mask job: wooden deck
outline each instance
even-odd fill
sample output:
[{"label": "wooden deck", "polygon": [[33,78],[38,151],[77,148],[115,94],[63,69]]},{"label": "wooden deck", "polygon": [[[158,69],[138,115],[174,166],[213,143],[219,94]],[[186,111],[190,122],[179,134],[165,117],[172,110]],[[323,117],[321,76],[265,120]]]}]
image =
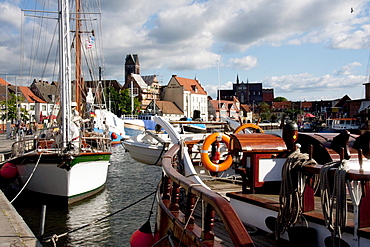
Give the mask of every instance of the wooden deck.
[{"label": "wooden deck", "polygon": [[[223,196],[228,200],[230,195],[234,195],[243,198],[248,198],[259,204],[267,207],[271,204],[274,209],[278,210],[279,202],[279,195],[257,194],[241,194],[241,181],[236,180],[220,179],[213,179],[211,180],[204,180],[205,184],[210,187],[213,191]],[[274,234],[263,231],[252,226],[244,223],[245,226],[251,238],[253,239],[255,246],[263,247],[272,246],[284,246],[289,247],[290,245],[289,241],[284,240],[280,239],[276,242]],[[231,242],[223,226],[220,222],[220,218],[216,218],[215,227],[214,231],[217,236],[222,236],[222,243],[226,246],[234,246]],[[201,206],[197,206],[195,211],[196,223],[200,223],[201,214]]]},{"label": "wooden deck", "polygon": [[[223,196],[228,200],[231,198],[245,202],[278,212],[279,208],[279,195],[278,194],[243,194],[241,190],[241,185],[237,182],[216,179],[212,180],[203,181],[213,190]],[[253,226],[245,225],[256,246],[289,246],[289,242],[283,240],[275,241],[274,235],[255,228]],[[315,209],[311,211],[305,212],[302,214],[308,221],[323,225],[325,224],[322,212],[321,199],[315,195],[314,199]],[[353,204],[348,194],[347,197],[347,206],[348,210],[347,215],[347,225],[345,231],[351,233],[353,232],[354,226]],[[365,228],[360,228],[358,232],[360,236],[370,236],[370,227],[363,227]],[[217,226],[217,231],[222,231]]]}]

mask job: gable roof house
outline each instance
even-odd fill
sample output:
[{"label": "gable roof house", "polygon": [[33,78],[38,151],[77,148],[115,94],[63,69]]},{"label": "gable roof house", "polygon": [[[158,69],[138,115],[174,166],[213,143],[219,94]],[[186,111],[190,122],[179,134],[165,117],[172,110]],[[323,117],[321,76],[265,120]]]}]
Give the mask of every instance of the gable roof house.
[{"label": "gable roof house", "polygon": [[168,101],[154,101],[154,100],[150,102],[146,109],[146,112],[150,114],[161,116],[169,120],[178,120],[185,114],[181,110],[174,102]]},{"label": "gable roof house", "polygon": [[183,112],[186,117],[190,117],[197,118],[196,112],[200,111],[200,118],[204,120],[208,120],[208,110],[207,93],[200,84],[198,80],[194,79],[189,79],[176,76],[178,75],[173,75],[170,80],[168,84],[165,88],[163,100],[167,101],[171,101],[175,103]]},{"label": "gable roof house", "polygon": [[59,87],[57,82],[52,82],[50,83],[46,81],[38,81],[34,80],[30,86],[30,90],[39,98],[46,102],[46,103],[50,103],[54,104],[56,100],[56,98],[59,94]]},{"label": "gable roof house", "polygon": [[239,119],[240,115],[240,108],[241,106],[239,101],[236,97],[232,97],[233,100],[209,100],[209,106],[212,110],[210,111],[209,109],[210,115],[212,111],[214,115],[212,115],[213,119],[212,120],[220,121],[220,116],[223,117],[228,117],[234,119]]},{"label": "gable roof house", "polygon": [[25,109],[28,113],[29,121],[33,122],[34,120],[35,122],[35,106],[38,105],[42,105],[42,109],[46,110],[45,111],[45,115],[48,109],[47,106],[47,102],[40,98],[31,91],[29,87],[21,86],[15,86],[8,83],[0,83],[0,99],[1,101],[6,100],[11,98],[10,94],[13,94],[19,96],[22,100],[18,102],[18,103],[20,107]]},{"label": "gable roof house", "polygon": [[137,74],[132,74],[128,77],[128,81],[124,84],[123,88],[131,90],[131,84],[133,88],[133,96],[138,98],[141,104],[141,109],[145,110],[149,104],[152,100],[159,100],[160,98],[160,87],[158,83],[153,79],[155,78],[144,77],[148,80],[146,82],[143,78],[143,77]]}]

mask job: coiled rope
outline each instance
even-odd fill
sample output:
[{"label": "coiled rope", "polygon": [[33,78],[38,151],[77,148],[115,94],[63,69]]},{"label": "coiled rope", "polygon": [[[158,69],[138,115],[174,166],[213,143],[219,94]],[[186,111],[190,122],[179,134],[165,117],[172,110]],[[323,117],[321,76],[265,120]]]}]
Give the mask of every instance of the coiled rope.
[{"label": "coiled rope", "polygon": [[53,242],[54,244],[55,247],[56,245],[56,243],[60,237],[63,237],[69,234],[80,230],[93,225],[116,214],[121,212],[135,205],[149,197],[157,192],[158,188],[157,186],[156,190],[143,197],[135,202],[134,202],[123,208],[110,214],[86,224],[58,235],[54,234],[48,237],[42,239],[42,242]]},{"label": "coiled rope", "polygon": [[[325,165],[321,168],[320,175],[320,179],[321,183],[320,187],[322,208],[323,213],[326,227],[330,230],[332,237],[333,242],[336,237],[342,238],[340,237],[345,227],[347,218],[346,188],[346,159],[338,162],[332,162]],[[333,186],[331,186],[331,180],[330,182],[329,171],[333,168],[337,168],[335,171],[333,181]]]},{"label": "coiled rope", "polygon": [[276,227],[275,236],[277,240],[290,226],[295,224],[300,216],[302,216],[302,196],[305,188],[307,176],[302,173],[302,167],[308,165],[315,165],[317,164],[315,160],[309,158],[309,155],[301,153],[299,149],[298,149],[288,156],[283,166],[282,171],[282,183],[281,183],[279,199],[280,205],[278,214],[276,222]]}]

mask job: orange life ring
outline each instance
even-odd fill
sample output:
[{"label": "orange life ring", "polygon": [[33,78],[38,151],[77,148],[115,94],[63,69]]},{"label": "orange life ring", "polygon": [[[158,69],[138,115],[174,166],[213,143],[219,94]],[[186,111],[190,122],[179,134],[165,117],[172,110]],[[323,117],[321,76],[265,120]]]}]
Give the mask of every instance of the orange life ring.
[{"label": "orange life ring", "polygon": [[259,126],[255,124],[249,123],[245,124],[244,124],[238,127],[234,132],[236,134],[243,130],[247,128],[251,128],[257,130],[259,130],[259,133],[264,133],[263,129]]},{"label": "orange life ring", "polygon": [[230,137],[224,134],[217,132],[207,136],[202,146],[201,155],[201,161],[204,166],[209,170],[213,172],[218,172],[226,170],[231,166],[232,162],[232,156],[230,155],[227,156],[226,160],[219,164],[216,164],[211,161],[208,152],[209,147],[217,140],[217,137],[222,137],[222,141],[228,146],[229,145]]}]

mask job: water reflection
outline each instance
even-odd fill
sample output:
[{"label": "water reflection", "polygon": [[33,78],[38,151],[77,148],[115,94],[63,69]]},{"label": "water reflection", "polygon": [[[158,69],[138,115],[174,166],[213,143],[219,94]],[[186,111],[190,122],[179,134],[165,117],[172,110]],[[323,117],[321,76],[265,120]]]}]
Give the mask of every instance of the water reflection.
[{"label": "water reflection", "polygon": [[[161,177],[161,171],[160,167],[144,165],[133,160],[124,150],[122,146],[116,146],[111,157],[111,164],[109,168],[107,184],[105,189],[96,195],[71,205],[67,208],[62,208],[55,205],[47,206],[45,229],[45,236],[58,235],[67,232],[104,217],[125,207],[154,191]],[[154,197],[154,195],[141,202],[125,210],[97,223],[78,231],[73,232],[58,240],[57,246],[129,246],[129,239],[132,233],[145,223],[148,218]],[[23,199],[15,204],[16,209],[24,219],[34,233],[38,235],[39,231],[41,202],[30,199]],[[152,215],[152,227],[156,218]],[[43,246],[53,246],[50,242]]]}]

